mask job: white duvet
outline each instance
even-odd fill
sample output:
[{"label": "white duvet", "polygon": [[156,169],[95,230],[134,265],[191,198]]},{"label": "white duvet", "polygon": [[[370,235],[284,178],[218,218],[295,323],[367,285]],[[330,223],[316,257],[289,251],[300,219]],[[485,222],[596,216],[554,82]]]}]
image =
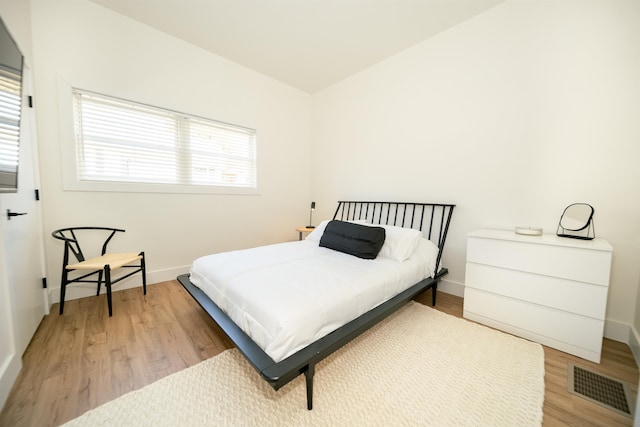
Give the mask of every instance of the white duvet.
[{"label": "white duvet", "polygon": [[384,258],[366,260],[319,246],[317,242],[303,240],[205,256],[193,261],[190,272],[190,281],[202,290],[248,335],[276,362],[280,361],[359,316],[425,278],[434,275],[431,266],[436,264],[437,248],[429,240],[421,239],[409,260],[400,262]]}]

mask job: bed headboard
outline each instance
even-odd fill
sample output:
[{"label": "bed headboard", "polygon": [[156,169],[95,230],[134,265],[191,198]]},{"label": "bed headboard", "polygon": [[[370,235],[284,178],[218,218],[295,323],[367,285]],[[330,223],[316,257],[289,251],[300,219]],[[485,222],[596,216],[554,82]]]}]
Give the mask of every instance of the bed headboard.
[{"label": "bed headboard", "polygon": [[442,254],[453,211],[455,205],[451,204],[400,202],[347,201],[338,201],[338,206],[335,212],[333,219],[346,221],[351,220],[365,220],[372,224],[379,224],[392,225],[400,227],[417,229],[423,232],[424,236],[438,245],[439,251],[436,265],[440,265],[440,261]]}]

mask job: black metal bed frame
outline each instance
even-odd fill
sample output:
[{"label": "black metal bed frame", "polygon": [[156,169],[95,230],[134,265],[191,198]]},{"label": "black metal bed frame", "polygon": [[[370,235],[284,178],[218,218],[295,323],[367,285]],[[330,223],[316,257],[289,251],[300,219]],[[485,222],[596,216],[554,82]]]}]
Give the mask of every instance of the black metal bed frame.
[{"label": "black metal bed frame", "polygon": [[[435,305],[437,284],[449,271],[442,267],[433,278],[426,278],[399,294],[279,362],[275,362],[211,300],[204,292],[191,283],[187,274],[178,276],[178,280],[227,335],[249,362],[272,387],[277,390],[301,374],[305,374],[306,384],[307,408],[311,411],[313,404],[313,380],[316,364],[400,308],[406,303],[429,288],[433,289],[432,304]],[[447,204],[396,202],[339,201],[334,219],[346,220],[363,219],[375,224],[385,224],[418,229],[439,247],[436,265],[440,266],[440,261],[452,215],[455,205]],[[425,232],[423,228],[425,218],[428,218],[429,227]]]}]

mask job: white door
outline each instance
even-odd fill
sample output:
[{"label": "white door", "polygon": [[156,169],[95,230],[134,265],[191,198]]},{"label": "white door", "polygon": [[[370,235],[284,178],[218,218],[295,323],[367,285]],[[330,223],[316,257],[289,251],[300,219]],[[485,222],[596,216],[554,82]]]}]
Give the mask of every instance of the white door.
[{"label": "white door", "polygon": [[[38,162],[34,113],[26,101],[27,96],[23,95],[23,102],[20,129],[19,164],[18,175],[18,193],[0,194],[0,218],[5,257],[6,275],[13,318],[14,334],[17,353],[21,356],[43,317],[48,311],[47,293],[43,287],[44,267],[44,249],[40,201],[36,200],[36,190],[39,186]],[[23,77],[23,94],[32,94],[29,69],[25,67]],[[24,215],[9,217],[8,210],[14,213],[24,213]]]}]

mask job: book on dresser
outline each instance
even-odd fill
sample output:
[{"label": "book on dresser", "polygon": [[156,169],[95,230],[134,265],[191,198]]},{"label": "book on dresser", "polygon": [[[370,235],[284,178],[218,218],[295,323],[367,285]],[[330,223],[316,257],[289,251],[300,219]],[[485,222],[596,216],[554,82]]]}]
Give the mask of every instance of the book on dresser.
[{"label": "book on dresser", "polygon": [[600,362],[607,299],[613,248],[606,240],[598,238],[588,241],[565,238],[550,234],[535,236],[520,235],[508,230],[478,230],[468,234],[466,272],[464,299],[464,317],[594,362]]}]

